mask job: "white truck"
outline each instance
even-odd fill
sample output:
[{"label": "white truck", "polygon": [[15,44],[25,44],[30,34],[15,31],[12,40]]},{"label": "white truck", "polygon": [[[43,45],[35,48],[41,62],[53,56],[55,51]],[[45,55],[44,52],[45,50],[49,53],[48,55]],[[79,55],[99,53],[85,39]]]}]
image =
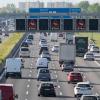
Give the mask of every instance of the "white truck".
[{"label": "white truck", "polygon": [[57,42],[58,40],[58,34],[56,33],[50,33],[50,38],[51,42]]},{"label": "white truck", "polygon": [[76,52],[76,48],[75,44],[70,44],[70,45],[66,43],[60,43],[59,52],[59,62],[60,66],[62,69],[62,71],[73,71],[75,62]]},{"label": "white truck", "polygon": [[22,73],[21,69],[23,68],[23,63],[21,58],[7,58],[6,60],[5,71],[5,75],[7,79],[9,76],[11,77],[15,76],[21,78],[22,77]]}]

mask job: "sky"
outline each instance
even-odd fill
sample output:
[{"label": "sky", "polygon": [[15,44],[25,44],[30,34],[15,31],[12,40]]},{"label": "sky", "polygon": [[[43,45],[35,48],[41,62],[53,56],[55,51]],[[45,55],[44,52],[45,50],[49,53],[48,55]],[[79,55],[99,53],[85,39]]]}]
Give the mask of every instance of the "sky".
[{"label": "sky", "polygon": [[61,2],[72,2],[73,4],[78,3],[81,1],[89,1],[91,3],[98,3],[96,2],[100,3],[100,0],[0,0],[0,9],[3,5],[4,6],[9,3],[13,3],[16,4],[17,8],[18,6],[18,2],[27,2],[25,1],[29,2],[36,1],[49,2],[58,2],[56,1]]}]

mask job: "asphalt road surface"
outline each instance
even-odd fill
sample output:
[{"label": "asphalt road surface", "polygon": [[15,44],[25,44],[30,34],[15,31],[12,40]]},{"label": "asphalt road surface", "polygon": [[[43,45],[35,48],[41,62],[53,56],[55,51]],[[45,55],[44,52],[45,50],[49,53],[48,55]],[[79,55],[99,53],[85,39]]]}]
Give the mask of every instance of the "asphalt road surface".
[{"label": "asphalt road surface", "polygon": [[[60,38],[59,37],[59,42],[53,42],[51,44],[49,37],[47,37],[49,49],[51,54],[52,60],[49,64],[49,68],[51,72],[52,81],[58,86],[55,88],[57,96],[58,97],[39,97],[37,96],[38,92],[38,86],[36,86],[40,83],[37,80],[37,76],[36,61],[39,56],[39,33],[35,33],[37,34],[34,34],[34,39],[33,44],[34,45],[30,46],[31,54],[31,58],[24,58],[25,60],[24,68],[22,70],[22,79],[16,79],[8,78],[6,81],[6,83],[10,83],[14,85],[16,95],[17,93],[19,97],[18,100],[77,100],[74,96],[74,90],[73,92],[74,86],[73,84],[68,84],[67,79],[67,74],[66,72],[62,72],[60,66],[59,68],[58,58],[58,54],[56,53],[52,53],[51,50],[52,46],[56,44],[60,44],[58,43],[66,41]],[[77,66],[75,68],[76,71],[81,71],[83,73],[84,81],[90,81],[93,85],[94,86],[93,91],[95,95],[96,93],[100,94],[100,66],[95,63],[95,61],[84,61],[83,58],[76,58],[76,64]]]}]

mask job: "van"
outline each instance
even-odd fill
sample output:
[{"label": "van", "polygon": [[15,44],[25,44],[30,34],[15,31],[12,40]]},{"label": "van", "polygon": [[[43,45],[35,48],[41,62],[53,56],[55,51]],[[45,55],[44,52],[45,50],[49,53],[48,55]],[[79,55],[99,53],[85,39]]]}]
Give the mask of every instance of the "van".
[{"label": "van", "polygon": [[38,58],[36,64],[37,69],[42,68],[48,68],[48,62],[47,58]]},{"label": "van", "polygon": [[10,77],[14,76],[19,77],[21,78],[22,76],[22,72],[21,71],[23,64],[21,59],[17,58],[7,58],[6,61],[5,70],[5,74],[6,78],[10,76]]},{"label": "van", "polygon": [[13,84],[0,84],[0,100],[16,100],[14,99],[19,97],[18,96],[17,94],[15,95],[14,91],[15,93],[13,86]]},{"label": "van", "polygon": [[30,52],[29,48],[25,47],[21,47],[19,53],[19,57],[30,57]]}]

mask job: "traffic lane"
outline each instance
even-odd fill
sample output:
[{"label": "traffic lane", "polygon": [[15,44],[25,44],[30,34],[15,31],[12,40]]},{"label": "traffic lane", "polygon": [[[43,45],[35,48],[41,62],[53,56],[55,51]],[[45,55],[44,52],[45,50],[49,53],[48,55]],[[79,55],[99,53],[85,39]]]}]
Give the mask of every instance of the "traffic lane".
[{"label": "traffic lane", "polygon": [[[85,80],[88,81],[90,81],[93,86],[94,86],[93,91],[94,95],[96,93],[100,94],[100,67],[93,61],[84,61],[83,58],[77,58],[77,67],[78,71],[82,72]],[[80,66],[80,67],[79,68],[79,66]]]},{"label": "traffic lane", "polygon": [[68,84],[67,77],[67,72],[62,72],[58,62],[57,60],[53,61],[52,62],[52,66],[54,71],[56,75],[58,84],[59,84],[58,87],[60,90],[60,98],[64,99],[65,100],[76,100],[76,98],[74,98],[74,90],[73,92],[74,88],[74,85],[72,84]]}]

